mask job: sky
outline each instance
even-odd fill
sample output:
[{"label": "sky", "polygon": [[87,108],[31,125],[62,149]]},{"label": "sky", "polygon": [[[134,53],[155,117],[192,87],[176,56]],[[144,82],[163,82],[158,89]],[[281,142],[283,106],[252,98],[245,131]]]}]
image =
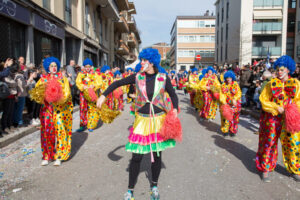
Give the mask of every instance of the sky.
[{"label": "sky", "polygon": [[140,31],[141,40],[142,40],[141,48],[150,46],[155,43],[162,42],[170,43],[170,32],[177,15],[204,15],[205,11],[208,10],[215,13],[215,8],[214,4],[217,0],[133,0],[137,11],[135,18],[137,26]]}]

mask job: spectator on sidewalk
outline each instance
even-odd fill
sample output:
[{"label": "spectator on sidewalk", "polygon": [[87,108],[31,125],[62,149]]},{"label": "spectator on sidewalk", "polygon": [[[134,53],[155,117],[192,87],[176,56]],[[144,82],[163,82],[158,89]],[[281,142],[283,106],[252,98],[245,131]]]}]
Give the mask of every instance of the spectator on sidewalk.
[{"label": "spectator on sidewalk", "polygon": [[20,67],[20,68],[22,71],[26,71],[26,69],[25,60],[23,56],[20,56],[18,60]]},{"label": "spectator on sidewalk", "polygon": [[[28,111],[28,117],[31,125],[36,126],[40,124],[40,120],[39,118],[40,114],[40,111],[41,105],[34,101],[29,98]],[[27,81],[28,86],[27,91],[27,92],[34,88],[37,82],[40,78],[41,74],[39,74],[38,70],[29,70],[29,78]]]},{"label": "spectator on sidewalk", "polygon": [[240,87],[242,90],[242,106],[246,106],[248,104],[247,97],[247,93],[251,85],[250,81],[252,73],[251,75],[251,73],[249,65],[246,65],[242,67],[240,78]]},{"label": "spectator on sidewalk", "polygon": [[75,70],[76,64],[74,60],[70,60],[70,64],[66,67],[66,75],[69,81],[71,89],[72,100],[74,107],[76,104],[76,89],[77,91],[76,85],[76,81],[75,83],[77,76],[77,74]]},{"label": "spectator on sidewalk", "polygon": [[255,86],[256,86],[253,98],[253,102],[254,101],[256,105],[255,106],[256,109],[260,109],[260,103],[259,99],[261,88],[261,84],[259,80],[256,80]]}]

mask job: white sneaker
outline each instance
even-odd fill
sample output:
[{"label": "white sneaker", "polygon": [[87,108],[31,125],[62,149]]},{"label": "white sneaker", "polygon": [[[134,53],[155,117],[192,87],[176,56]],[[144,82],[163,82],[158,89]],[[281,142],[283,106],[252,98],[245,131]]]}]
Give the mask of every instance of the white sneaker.
[{"label": "white sneaker", "polygon": [[37,119],[32,119],[32,124],[33,126],[37,126],[38,124],[36,120]]},{"label": "white sneaker", "polygon": [[35,120],[37,124],[38,125],[42,124],[40,123],[40,119],[38,118],[36,119]]},{"label": "white sneaker", "polygon": [[41,166],[45,166],[49,164],[48,160],[43,160],[41,164]]},{"label": "white sneaker", "polygon": [[30,122],[30,125],[34,125],[34,120],[33,118]]},{"label": "white sneaker", "polygon": [[59,160],[57,160],[54,162],[54,166],[60,166],[61,165],[61,161]]}]

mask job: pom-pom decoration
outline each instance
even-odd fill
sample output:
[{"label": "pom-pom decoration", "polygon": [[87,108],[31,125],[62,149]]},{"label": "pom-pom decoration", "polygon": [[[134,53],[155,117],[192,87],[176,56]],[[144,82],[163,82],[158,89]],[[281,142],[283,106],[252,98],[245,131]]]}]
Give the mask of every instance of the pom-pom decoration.
[{"label": "pom-pom decoration", "polygon": [[123,94],[123,90],[122,87],[120,87],[116,89],[113,91],[113,97],[117,99],[121,97],[120,96]]},{"label": "pom-pom decoration", "polygon": [[298,106],[296,104],[292,103],[285,106],[285,118],[286,130],[291,133],[295,133],[300,131],[300,124],[299,122],[300,118],[300,114]]},{"label": "pom-pom decoration", "polygon": [[181,142],[182,140],[182,128],[181,123],[178,117],[177,118],[174,111],[173,113],[173,109],[167,113],[164,123],[159,133],[160,133],[160,136],[165,140],[171,139],[175,139],[176,141]]},{"label": "pom-pom decoration", "polygon": [[226,120],[231,121],[233,120],[233,111],[231,107],[227,104],[223,105],[221,107],[221,112],[223,116]]},{"label": "pom-pom decoration", "polygon": [[119,115],[120,115],[120,111],[114,111],[110,109],[107,105],[107,104],[104,103],[101,108],[100,111],[100,118],[103,123],[112,123],[115,118]]},{"label": "pom-pom decoration", "polygon": [[56,103],[60,101],[63,97],[63,93],[61,84],[55,79],[51,79],[46,83],[45,96],[45,100],[49,103]]}]

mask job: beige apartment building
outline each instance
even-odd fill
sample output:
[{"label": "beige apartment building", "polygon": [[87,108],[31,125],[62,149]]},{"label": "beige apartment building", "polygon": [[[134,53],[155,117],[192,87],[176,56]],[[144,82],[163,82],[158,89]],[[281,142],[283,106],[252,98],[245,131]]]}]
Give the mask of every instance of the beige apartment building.
[{"label": "beige apartment building", "polygon": [[63,65],[68,64],[70,59],[74,59],[80,66],[84,59],[88,57],[92,59],[95,66],[102,66],[106,64],[123,68],[126,64],[133,62],[133,56],[137,55],[141,41],[137,27],[133,16],[136,12],[134,4],[125,0],[34,0],[28,1],[14,0],[0,1],[0,27],[4,30],[0,43],[2,47],[0,51],[0,59],[3,60],[8,57],[14,57],[25,56],[27,64],[32,63],[39,65],[44,57],[48,55],[58,57],[61,61]]},{"label": "beige apartment building", "polygon": [[227,63],[236,63],[240,65],[251,63],[255,60],[265,59],[269,55],[271,59],[275,59],[283,55],[288,54],[292,56],[294,51],[293,47],[294,39],[288,34],[290,25],[288,27],[288,21],[289,5],[292,0],[249,0],[245,1],[237,0],[217,0],[215,4],[216,8],[216,55],[215,53],[216,62],[220,65]]},{"label": "beige apartment building", "polygon": [[[170,64],[171,68],[177,71],[182,70],[189,70],[195,67],[206,66],[213,65],[215,58],[215,16],[211,16],[210,17],[208,13],[206,16],[177,16],[172,28],[170,35],[171,35],[171,48],[170,52],[171,58],[171,62]],[[201,55],[201,60],[199,61],[195,59],[197,55]]]}]

